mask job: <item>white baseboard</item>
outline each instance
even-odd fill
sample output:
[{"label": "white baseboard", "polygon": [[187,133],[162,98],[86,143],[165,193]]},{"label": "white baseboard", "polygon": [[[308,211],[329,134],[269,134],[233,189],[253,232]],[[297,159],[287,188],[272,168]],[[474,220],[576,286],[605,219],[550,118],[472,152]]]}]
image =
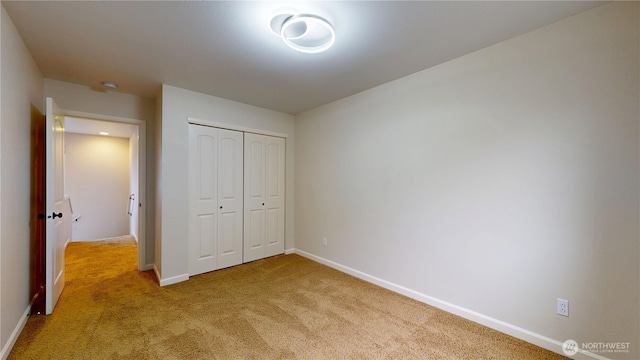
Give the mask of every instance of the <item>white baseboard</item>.
[{"label": "white baseboard", "polygon": [[[402,286],[376,277],[343,265],[298,249],[293,249],[293,252],[304,257],[384,288],[464,318],[538,346],[564,356],[567,356],[562,349],[563,342],[549,338],[533,332],[456,305],[427,295]],[[575,359],[592,359],[607,360],[609,359],[580,349],[578,353],[570,358]]]},{"label": "white baseboard", "polygon": [[293,248],[289,249],[286,249],[284,252],[285,255],[289,255],[295,253],[295,249]]},{"label": "white baseboard", "polygon": [[[143,267],[138,270],[141,271],[155,270],[155,264],[153,263],[149,264],[147,264],[143,266]],[[156,274],[157,276],[157,271]]]},{"label": "white baseboard", "polygon": [[27,322],[31,308],[32,307],[28,306],[10,336],[7,342],[0,352],[0,360],[6,360],[8,357],[19,336]]},{"label": "white baseboard", "polygon": [[162,279],[157,269],[154,264],[153,269],[160,286],[165,286],[174,284],[189,280],[189,276],[188,274],[184,274],[175,276],[168,278]]}]

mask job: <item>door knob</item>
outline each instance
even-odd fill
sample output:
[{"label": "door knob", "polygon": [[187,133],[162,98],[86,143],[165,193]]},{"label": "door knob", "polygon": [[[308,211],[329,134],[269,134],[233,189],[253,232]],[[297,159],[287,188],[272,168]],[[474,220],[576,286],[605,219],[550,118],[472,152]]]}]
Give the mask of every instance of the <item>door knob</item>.
[{"label": "door knob", "polygon": [[54,211],[51,215],[47,217],[50,218],[55,219],[57,217],[61,218],[63,217],[63,213],[57,213],[57,215]]},{"label": "door knob", "polygon": [[223,206],[220,206],[220,209],[223,209]]}]

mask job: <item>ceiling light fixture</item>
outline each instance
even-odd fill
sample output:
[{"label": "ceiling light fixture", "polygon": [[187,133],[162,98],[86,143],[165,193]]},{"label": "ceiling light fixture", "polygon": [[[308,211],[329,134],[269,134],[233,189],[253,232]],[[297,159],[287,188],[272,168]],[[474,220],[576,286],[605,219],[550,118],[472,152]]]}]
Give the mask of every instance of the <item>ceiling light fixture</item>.
[{"label": "ceiling light fixture", "polygon": [[109,135],[109,133],[107,132],[99,132],[99,134],[105,136]]},{"label": "ceiling light fixture", "polygon": [[305,14],[279,13],[271,19],[270,26],[273,33],[282,38],[283,42],[292,49],[305,53],[318,53],[328,49],[335,43],[335,32],[333,27],[330,22],[320,16],[309,14]]},{"label": "ceiling light fixture", "polygon": [[110,81],[102,81],[102,85],[107,88],[113,89],[117,89],[118,88],[118,84],[114,82]]}]

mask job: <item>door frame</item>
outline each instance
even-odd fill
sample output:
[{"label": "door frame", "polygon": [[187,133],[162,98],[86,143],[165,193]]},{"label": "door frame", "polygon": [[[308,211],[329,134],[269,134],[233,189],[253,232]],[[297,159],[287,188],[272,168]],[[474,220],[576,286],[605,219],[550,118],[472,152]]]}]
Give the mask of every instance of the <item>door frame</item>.
[{"label": "door frame", "polygon": [[223,123],[219,123],[211,121],[204,120],[192,117],[187,117],[187,123],[190,124],[199,125],[224,129],[256,134],[260,135],[264,135],[278,137],[286,139],[288,138],[288,135],[286,134],[275,132],[262,130]]},{"label": "door frame", "polygon": [[138,235],[138,270],[143,271],[152,270],[154,265],[153,262],[147,263],[146,259],[147,239],[146,233],[147,217],[147,165],[147,130],[146,121],[142,120],[115,116],[84,112],[62,109],[67,116],[87,119],[88,120],[95,120],[137,125],[139,129],[138,156],[138,208],[138,227],[139,231]]},{"label": "door frame", "polygon": [[[274,137],[284,139],[285,143],[285,148],[284,153],[285,159],[284,164],[285,168],[284,173],[284,190],[283,195],[285,199],[284,202],[285,214],[284,225],[284,236],[283,240],[284,254],[289,254],[293,252],[292,250],[287,250],[286,246],[287,238],[287,214],[291,210],[287,210],[287,195],[286,197],[287,189],[287,168],[286,164],[287,154],[286,147],[288,136],[287,134],[252,128],[226,123],[221,123],[213,121],[200,119],[192,116],[187,116],[187,125],[198,125],[217,128],[226,130],[239,131],[244,133]],[[244,243],[243,246],[243,263],[246,262],[244,255]],[[243,232],[244,230],[244,223],[243,225]]]},{"label": "door frame", "polygon": [[45,133],[46,123],[45,115],[32,104],[31,109],[31,200],[30,217],[32,225],[30,231],[30,269],[31,273],[30,278],[30,314],[45,314],[45,301],[46,261],[45,257],[46,225],[46,219],[39,214],[46,214],[46,137]]}]

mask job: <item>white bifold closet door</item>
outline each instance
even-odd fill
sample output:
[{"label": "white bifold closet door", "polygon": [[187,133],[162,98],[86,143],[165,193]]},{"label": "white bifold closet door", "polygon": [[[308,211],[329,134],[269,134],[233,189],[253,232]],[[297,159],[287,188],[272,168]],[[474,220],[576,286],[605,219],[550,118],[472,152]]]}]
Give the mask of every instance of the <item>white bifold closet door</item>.
[{"label": "white bifold closet door", "polygon": [[195,275],[235,265],[242,263],[243,255],[243,132],[189,124],[189,232],[188,237],[189,259],[189,275]]},{"label": "white bifold closet door", "polygon": [[244,142],[245,152],[244,173],[244,263],[266,257],[284,253],[285,185],[285,142],[284,138],[245,133]]}]

